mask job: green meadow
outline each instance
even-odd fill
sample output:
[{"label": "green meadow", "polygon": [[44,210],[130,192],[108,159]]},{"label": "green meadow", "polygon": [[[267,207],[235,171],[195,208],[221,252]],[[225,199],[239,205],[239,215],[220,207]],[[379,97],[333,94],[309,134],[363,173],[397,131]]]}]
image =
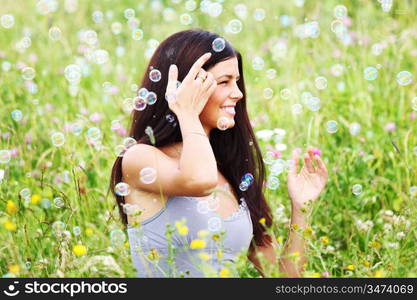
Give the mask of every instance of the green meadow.
[{"label": "green meadow", "polygon": [[[281,248],[288,237],[291,205],[287,189],[287,165],[292,149],[313,146],[326,164],[329,176],[326,188],[309,211],[310,227],[299,231],[306,239],[308,260],[303,277],[417,277],[416,239],[417,203],[417,2],[409,0],[395,1],[332,1],[291,0],[277,1],[110,0],[77,1],[73,0],[0,0],[0,275],[4,277],[135,277],[127,235],[120,220],[115,199],[108,190],[111,168],[120,150],[127,145],[132,102],[153,51],[169,35],[185,29],[200,28],[218,33],[242,53],[249,115],[262,150],[267,172],[265,194],[274,214],[273,231]],[[237,266],[240,277],[260,277],[244,254],[238,258]],[[278,269],[271,268],[266,275],[278,277]]]}]

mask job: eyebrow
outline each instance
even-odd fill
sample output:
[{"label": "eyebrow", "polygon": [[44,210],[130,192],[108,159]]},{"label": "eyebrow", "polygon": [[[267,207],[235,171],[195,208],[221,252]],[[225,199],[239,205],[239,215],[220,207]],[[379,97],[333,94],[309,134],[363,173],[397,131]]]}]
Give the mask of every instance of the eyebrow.
[{"label": "eyebrow", "polygon": [[[226,74],[222,75],[216,79],[219,79],[223,77],[227,77],[229,79],[233,78],[233,76],[229,74]],[[237,76],[238,80],[237,78],[238,81],[240,79],[240,75]]]}]

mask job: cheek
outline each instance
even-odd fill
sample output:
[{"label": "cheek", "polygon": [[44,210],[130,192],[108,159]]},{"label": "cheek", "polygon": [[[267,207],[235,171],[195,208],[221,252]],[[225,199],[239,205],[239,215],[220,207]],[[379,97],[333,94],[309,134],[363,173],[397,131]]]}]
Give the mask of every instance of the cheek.
[{"label": "cheek", "polygon": [[221,107],[225,100],[222,91],[218,86],[216,89],[208,100],[201,114],[204,118],[205,119],[209,119],[216,118],[217,121],[217,117],[220,112],[220,105]]}]

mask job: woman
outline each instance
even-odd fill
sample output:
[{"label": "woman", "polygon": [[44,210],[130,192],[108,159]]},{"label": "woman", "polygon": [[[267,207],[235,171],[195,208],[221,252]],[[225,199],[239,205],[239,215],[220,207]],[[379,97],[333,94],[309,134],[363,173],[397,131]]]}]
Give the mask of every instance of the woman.
[{"label": "woman", "polygon": [[[265,172],[261,153],[249,120],[247,111],[241,54],[217,34],[201,30],[186,30],[172,35],[162,42],[153,54],[142,82],[139,97],[135,98],[130,134],[139,144],[130,147],[117,158],[112,170],[110,187],[116,198],[123,224],[127,226],[132,256],[139,277],[190,277],[217,276],[225,272],[241,251],[245,251],[261,275],[265,276],[257,254],[262,253],[267,260],[278,266],[275,251],[277,244],[271,230],[272,220],[271,211],[263,195]],[[303,210],[307,201],[317,199],[327,182],[327,171],[321,159],[309,149],[304,158],[305,164],[297,175],[298,154],[293,151],[292,158],[294,165],[288,172],[288,190],[292,203],[292,223],[304,228],[307,222]],[[291,231],[283,254],[299,251],[301,258],[296,265],[292,260],[281,257],[278,270],[286,277],[300,277],[305,258],[303,241],[295,231]],[[120,181],[124,188],[129,187],[130,193],[117,191]]]}]

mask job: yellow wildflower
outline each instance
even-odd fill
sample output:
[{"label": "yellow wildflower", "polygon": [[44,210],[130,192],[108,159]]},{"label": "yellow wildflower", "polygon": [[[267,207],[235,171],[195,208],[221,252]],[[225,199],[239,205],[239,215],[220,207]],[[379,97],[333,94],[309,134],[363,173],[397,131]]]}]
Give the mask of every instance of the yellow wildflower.
[{"label": "yellow wildflower", "polygon": [[221,251],[220,249],[216,251],[217,258],[220,259],[224,256],[223,255],[222,249]]},{"label": "yellow wildflower", "polygon": [[374,249],[378,249],[382,246],[381,245],[380,243],[376,241],[372,241],[370,244],[370,247]]},{"label": "yellow wildflower", "polygon": [[12,264],[14,265],[9,265],[8,268],[10,273],[12,273],[16,275],[18,275],[20,271],[20,266],[17,264]]},{"label": "yellow wildflower", "polygon": [[313,231],[311,227],[309,226],[305,228],[304,233],[305,236],[311,236],[313,233]]},{"label": "yellow wildflower", "polygon": [[216,241],[219,240],[220,236],[217,234],[213,234],[212,236],[212,240]]},{"label": "yellow wildflower", "polygon": [[199,238],[203,238],[207,236],[209,233],[209,231],[207,230],[199,230],[197,234]]},{"label": "yellow wildflower", "polygon": [[298,224],[292,224],[291,227],[293,230],[298,230],[299,228]]},{"label": "yellow wildflower", "polygon": [[159,260],[160,257],[158,251],[156,250],[158,249],[152,248],[148,255],[148,258],[151,260]]},{"label": "yellow wildflower", "polygon": [[16,204],[12,201],[8,200],[6,206],[6,211],[8,214],[12,214],[16,212],[17,212],[18,209]]},{"label": "yellow wildflower", "polygon": [[36,204],[41,200],[41,196],[39,194],[35,194],[31,196],[31,198],[30,203],[32,204]]},{"label": "yellow wildflower", "polygon": [[190,246],[191,249],[201,249],[206,247],[206,242],[204,240],[198,239],[194,239],[196,240],[192,240]]},{"label": "yellow wildflower", "polygon": [[93,234],[93,229],[91,228],[86,228],[85,233],[85,234],[89,236]]},{"label": "yellow wildflower", "polygon": [[374,274],[374,277],[379,278],[384,277],[384,275],[383,271],[379,270],[376,270]]},{"label": "yellow wildflower", "polygon": [[78,256],[82,256],[86,254],[87,253],[87,249],[84,245],[80,244],[76,244],[78,245],[74,245],[72,250],[75,255]]},{"label": "yellow wildflower", "polygon": [[199,253],[199,255],[197,256],[201,257],[199,258],[205,261],[209,260],[211,257],[208,253],[204,252],[203,253]]},{"label": "yellow wildflower", "polygon": [[283,238],[284,237],[280,236],[276,238],[277,242],[280,244],[282,244],[283,240]]},{"label": "yellow wildflower", "polygon": [[266,221],[266,220],[263,216],[260,220],[259,218],[259,223],[262,223],[260,224],[265,225]]},{"label": "yellow wildflower", "polygon": [[230,270],[226,268],[222,268],[220,271],[219,275],[223,278],[230,277],[231,272],[230,271]]},{"label": "yellow wildflower", "polygon": [[128,241],[127,240],[124,244],[125,247],[128,248],[129,248],[129,244],[130,245]]},{"label": "yellow wildflower", "polygon": [[324,244],[328,244],[329,242],[329,238],[326,236],[322,236],[320,239],[320,241]]},{"label": "yellow wildflower", "polygon": [[355,266],[351,264],[352,265],[348,265],[346,268],[346,269],[351,271],[355,270]]},{"label": "yellow wildflower", "polygon": [[4,224],[4,227],[9,231],[15,231],[17,227],[15,223],[8,220],[6,220]]},{"label": "yellow wildflower", "polygon": [[188,233],[188,227],[182,224],[182,222],[176,221],[175,224],[177,228],[179,234],[183,236],[187,235]]},{"label": "yellow wildflower", "polygon": [[370,262],[369,261],[365,261],[362,263],[365,267],[369,267],[370,266]]}]

